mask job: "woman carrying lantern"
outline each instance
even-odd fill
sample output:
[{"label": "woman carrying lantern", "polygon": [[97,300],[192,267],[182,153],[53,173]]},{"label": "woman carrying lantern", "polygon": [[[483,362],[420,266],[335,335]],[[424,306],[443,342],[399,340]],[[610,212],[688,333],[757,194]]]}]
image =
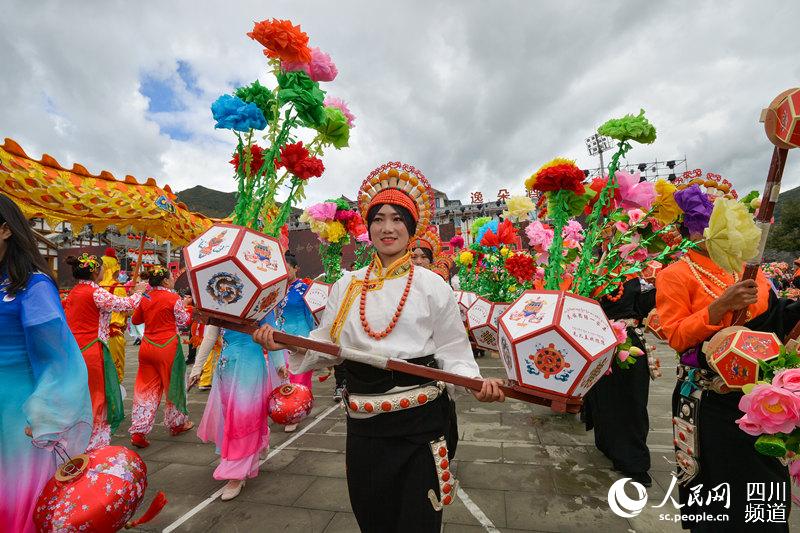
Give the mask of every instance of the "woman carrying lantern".
[{"label": "woman carrying lantern", "polygon": [[145,281],[137,284],[132,295],[128,297],[121,297],[113,295],[98,285],[97,281],[102,278],[103,271],[102,264],[96,256],[84,252],[80,257],[70,256],[66,261],[72,268],[73,277],[78,281],[64,302],[67,321],[84,357],[88,371],[88,381],[92,400],[94,425],[88,451],[109,445],[111,435],[116,429],[124,417],[121,393],[116,369],[108,345],[112,312],[132,312],[138,304],[146,287]]},{"label": "woman carrying lantern", "polygon": [[[728,515],[726,523],[700,521],[684,522],[683,527],[695,531],[789,531],[786,523],[747,523],[748,487],[754,484],[775,488],[770,505],[783,506],[788,520],[791,494],[788,469],[775,458],[760,454],[753,448],[756,438],[741,430],[735,421],[743,416],[738,404],[743,393],[727,388],[720,376],[709,367],[701,346],[721,329],[732,325],[734,311],[747,310],[747,321],[744,326],[752,330],[771,332],[783,339],[800,317],[800,304],[777,298],[763,272],[759,271],[755,280],[740,280],[738,272],[726,270],[710,257],[711,246],[709,222],[720,207],[729,211],[720,218],[730,224],[748,221],[749,212],[738,216],[724,199],[716,199],[716,208],[696,184],[675,193],[674,197],[683,212],[682,232],[699,245],[658,274],[656,301],[658,313],[669,343],[680,355],[677,386],[673,394],[673,420],[680,426],[675,439],[682,438],[685,451],[677,450],[680,500],[684,504],[702,499],[702,507],[683,506],[681,513],[693,515]],[[758,245],[759,233],[756,229],[755,238],[746,241],[739,237],[733,248],[742,249]],[[728,487],[729,498],[709,498],[711,491],[720,491],[719,487]],[[738,226],[729,235],[745,235]]]},{"label": "woman carrying lantern", "polygon": [[[418,238],[429,225],[433,212],[431,189],[425,177],[411,165],[389,163],[374,170],[363,183],[359,195],[359,205],[377,253],[368,267],[346,274],[332,286],[328,302],[319,327],[309,337],[347,347],[473,377],[480,376],[451,288],[434,272],[413,266],[408,249],[409,241]],[[380,370],[357,362],[336,360],[320,353],[298,349],[290,353],[290,367],[295,373],[342,363],[346,371],[347,444],[346,455],[348,485],[351,505],[362,532],[418,531],[437,532],[441,529],[442,507],[452,502],[456,488],[448,467],[456,444],[451,429],[450,397],[444,384],[408,375]],[[475,397],[482,401],[503,401],[499,380],[487,379]],[[273,341],[271,328],[262,326],[253,337],[270,350],[288,348]]]},{"label": "woman carrying lantern", "polygon": [[129,430],[132,445],[141,448],[149,447],[148,435],[152,429],[162,394],[166,395],[164,423],[174,437],[191,429],[194,425],[187,417],[185,372],[186,366],[178,328],[190,322],[191,312],[185,307],[191,303],[191,297],[182,298],[173,290],[174,280],[170,270],[158,265],[150,269],[147,276],[151,289],[136,309],[132,318],[133,324],[144,324],[144,333],[139,351],[139,365],[135,383],[131,418],[132,424]]},{"label": "woman carrying lantern", "polygon": [[[293,335],[306,336],[315,326],[313,317],[304,301],[303,297],[308,289],[308,284],[297,276],[299,266],[294,254],[288,251],[284,255],[287,267],[289,286],[286,295],[276,308],[274,313],[275,323],[280,330]],[[311,390],[312,386],[312,370],[301,374],[289,373],[289,382],[300,384]],[[293,432],[298,424],[290,424],[285,426],[285,432]]]},{"label": "woman carrying lantern", "polygon": [[[266,358],[263,348],[248,335],[236,331],[221,329],[216,326],[205,326],[203,340],[199,348],[189,379],[188,389],[199,383],[206,360],[221,337],[222,347],[213,374],[211,392],[198,431],[198,437],[205,442],[214,442],[221,457],[220,462],[213,474],[214,479],[227,481],[220,498],[225,502],[239,495],[247,479],[258,476],[260,460],[269,447],[268,400],[272,387],[268,365],[273,366],[283,378],[288,377],[283,351],[272,351]],[[261,322],[270,321],[271,314]]]},{"label": "woman carrying lantern", "polygon": [[0,195],[0,362],[0,374],[4,382],[0,390],[0,531],[31,533],[35,530],[32,518],[37,499],[44,486],[55,472],[54,447],[57,443],[70,455],[82,454],[88,443],[92,428],[91,401],[87,384],[87,370],[78,346],[68,328],[58,291],[29,224],[17,206],[6,195]]}]

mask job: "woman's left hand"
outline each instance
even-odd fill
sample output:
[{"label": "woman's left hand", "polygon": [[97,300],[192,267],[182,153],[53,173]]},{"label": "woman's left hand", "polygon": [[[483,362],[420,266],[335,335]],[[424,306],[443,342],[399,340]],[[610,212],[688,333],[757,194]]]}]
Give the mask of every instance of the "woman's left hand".
[{"label": "woman's left hand", "polygon": [[25,435],[26,435],[31,438],[32,438],[32,430],[30,426],[26,426],[24,429]]},{"label": "woman's left hand", "polygon": [[482,387],[480,391],[471,390],[471,392],[476,399],[482,402],[503,402],[505,398],[504,394],[500,387],[505,382],[501,379],[495,378],[483,379]]}]

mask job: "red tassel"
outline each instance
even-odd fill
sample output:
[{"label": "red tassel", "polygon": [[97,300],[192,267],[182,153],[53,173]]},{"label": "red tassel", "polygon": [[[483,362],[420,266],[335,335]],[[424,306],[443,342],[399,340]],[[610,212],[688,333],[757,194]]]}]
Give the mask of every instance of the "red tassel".
[{"label": "red tassel", "polygon": [[159,491],[156,495],[145,513],[138,519],[128,522],[125,526],[126,529],[136,527],[150,521],[156,517],[168,502],[167,498],[163,492]]}]

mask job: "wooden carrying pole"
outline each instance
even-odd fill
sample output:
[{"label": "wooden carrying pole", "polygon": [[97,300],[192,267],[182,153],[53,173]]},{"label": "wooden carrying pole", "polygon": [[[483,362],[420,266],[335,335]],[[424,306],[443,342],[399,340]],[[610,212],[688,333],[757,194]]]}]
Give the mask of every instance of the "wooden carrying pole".
[{"label": "wooden carrying pole", "polygon": [[[442,381],[477,391],[481,390],[483,379],[471,378],[437,369],[409,363],[400,359],[379,357],[354,350],[344,349],[337,345],[288,334],[275,330],[273,337],[276,342],[287,345],[325,353],[334,357],[355,360],[388,370],[400,372],[437,381]],[[581,400],[571,400],[552,394],[541,392],[533,393],[522,387],[512,384],[505,384],[500,387],[505,396],[527,402],[551,407],[554,411],[562,413],[566,412],[573,413],[580,412]],[[233,321],[227,317],[220,317],[195,309],[195,318],[199,321],[207,324],[251,334],[258,329],[257,323],[250,321]]]},{"label": "wooden carrying pole", "polygon": [[140,235],[141,240],[137,256],[136,266],[132,278],[132,284],[135,285],[138,281],[139,276],[140,274],[141,264],[147,232],[145,231]]}]

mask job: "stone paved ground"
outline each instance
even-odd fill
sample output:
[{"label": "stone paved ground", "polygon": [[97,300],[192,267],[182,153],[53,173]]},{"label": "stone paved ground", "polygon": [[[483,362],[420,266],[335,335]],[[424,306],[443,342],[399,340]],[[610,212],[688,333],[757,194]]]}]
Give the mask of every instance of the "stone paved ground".
[{"label": "stone paved ground", "polygon": [[[620,476],[611,470],[609,461],[593,447],[593,433],[587,433],[574,416],[560,416],[538,406],[510,400],[503,404],[483,404],[464,394],[457,399],[460,440],[453,469],[464,491],[485,518],[482,525],[459,498],[444,514],[444,532],[519,531],[543,531],[663,532],[682,531],[678,525],[658,520],[660,510],[649,507],[661,502],[669,485],[672,453],[669,400],[674,381],[674,362],[668,347],[659,343],[657,352],[664,363],[664,377],[651,384],[649,405],[651,430],[648,442],[651,450],[654,485],[648,492],[650,501],[642,514],[628,520],[613,515],[606,501],[609,486]],[[316,425],[299,437],[284,433],[279,425],[272,428],[271,447],[273,455],[261,468],[261,476],[249,481],[239,497],[228,503],[216,499],[175,529],[179,531],[286,531],[335,533],[358,531],[348,500],[344,464],[345,427],[342,409],[331,410],[332,379],[313,385],[318,399],[311,416],[297,428],[299,432],[312,423]],[[166,493],[170,503],[156,520],[142,527],[143,531],[162,531],[219,490],[223,483],[211,478],[217,459],[213,445],[200,443],[194,430],[176,438],[170,437],[161,424],[161,412],[150,438],[152,446],[140,452],[149,467],[149,486],[145,506],[159,489]],[[130,413],[137,348],[129,344],[125,386],[129,392],[125,412]],[[195,390],[189,394],[189,411],[196,424],[200,421],[208,393]],[[500,376],[502,371],[499,359],[484,358],[479,360],[485,376]],[[127,446],[128,421],[119,428],[113,443]],[[800,512],[792,515],[791,525],[800,524]]]}]

